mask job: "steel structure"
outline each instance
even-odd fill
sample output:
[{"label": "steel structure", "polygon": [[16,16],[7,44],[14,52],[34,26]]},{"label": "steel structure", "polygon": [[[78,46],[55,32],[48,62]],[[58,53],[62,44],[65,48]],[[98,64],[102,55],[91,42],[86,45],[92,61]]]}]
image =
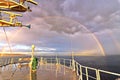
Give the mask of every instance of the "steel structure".
[{"label": "steel structure", "polygon": [[[21,26],[30,27],[27,25],[28,26],[21,24],[23,23],[19,22],[17,17],[19,16],[23,17],[22,16],[21,14],[11,13],[14,12],[21,12],[32,11],[30,8],[30,6],[27,6],[29,2],[30,3],[36,5],[38,5],[36,4],[38,3],[33,0],[0,0],[0,27],[23,27]],[[7,14],[10,16],[5,16]],[[9,11],[11,12],[8,12]]]}]

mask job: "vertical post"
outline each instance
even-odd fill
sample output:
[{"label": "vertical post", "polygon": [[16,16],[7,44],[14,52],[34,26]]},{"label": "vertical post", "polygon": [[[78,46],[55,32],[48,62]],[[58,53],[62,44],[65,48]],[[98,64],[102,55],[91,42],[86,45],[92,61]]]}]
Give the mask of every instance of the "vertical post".
[{"label": "vertical post", "polygon": [[[30,72],[32,71],[32,62],[34,57],[34,49],[35,49],[35,46],[34,45],[32,45],[31,61],[30,61],[30,65],[29,65],[30,66]],[[30,74],[31,74],[31,73]]]},{"label": "vertical post", "polygon": [[75,70],[75,62],[73,52],[72,53],[72,68],[74,72]]},{"label": "vertical post", "polygon": [[58,61],[60,65],[60,57],[58,60]]},{"label": "vertical post", "polygon": [[99,70],[96,70],[96,79],[98,80],[102,80],[100,78],[100,74]]},{"label": "vertical post", "polygon": [[38,64],[38,60],[35,56],[34,58],[34,51],[35,47],[36,46],[32,45],[32,49],[31,60],[31,69],[32,71],[36,71],[37,69]]},{"label": "vertical post", "polygon": [[56,78],[57,76],[58,66],[58,62],[57,53],[56,55]]},{"label": "vertical post", "polygon": [[8,64],[10,64],[10,58],[8,58]]},{"label": "vertical post", "polygon": [[2,65],[1,62],[2,62],[2,58],[0,58],[0,65]]},{"label": "vertical post", "polygon": [[11,58],[11,64],[13,64],[13,58]]},{"label": "vertical post", "polygon": [[34,57],[34,53],[35,47],[36,46],[32,45],[32,52],[31,57],[33,58]]},{"label": "vertical post", "polygon": [[40,56],[39,63],[39,69],[42,69],[43,66],[40,65],[44,64],[42,62],[43,58],[41,57]]},{"label": "vertical post", "polygon": [[78,69],[78,63],[76,63],[76,67],[77,71],[76,69],[77,73],[77,76],[79,76]]},{"label": "vertical post", "polygon": [[[58,61],[59,67],[60,65],[61,63],[60,64],[60,59],[59,57]],[[59,73],[61,71],[61,67],[60,66],[59,68]]]},{"label": "vertical post", "polygon": [[[6,65],[9,65],[9,58],[7,58],[6,61]],[[8,70],[8,66],[6,66],[6,70]]]},{"label": "vertical post", "polygon": [[51,59],[51,71],[52,69],[52,57]]},{"label": "vertical post", "polygon": [[80,64],[80,80],[83,80],[82,73],[83,75],[82,70],[82,66]]},{"label": "vertical post", "polygon": [[7,59],[6,57],[4,64],[5,67],[7,63]]},{"label": "vertical post", "polygon": [[30,80],[37,80],[37,78],[36,75],[37,77],[36,71],[38,63],[38,61],[36,57],[34,57],[34,53],[35,47],[36,46],[32,45],[32,51],[31,56],[30,69]]},{"label": "vertical post", "polygon": [[86,75],[86,80],[90,79],[88,77],[88,69],[89,68],[85,67]]},{"label": "vertical post", "polygon": [[66,71],[65,70],[65,58],[64,61],[64,76]]},{"label": "vertical post", "polygon": [[40,59],[40,64],[43,64],[44,61],[42,56]]},{"label": "vertical post", "polygon": [[58,65],[58,61],[57,54],[56,55],[56,65]]},{"label": "vertical post", "polygon": [[75,62],[73,58],[72,60],[72,68],[74,72],[75,70]]},{"label": "vertical post", "polygon": [[70,61],[70,70],[72,68],[71,59]]},{"label": "vertical post", "polygon": [[45,62],[46,69],[47,71],[47,65],[48,63],[46,58],[44,58]]}]

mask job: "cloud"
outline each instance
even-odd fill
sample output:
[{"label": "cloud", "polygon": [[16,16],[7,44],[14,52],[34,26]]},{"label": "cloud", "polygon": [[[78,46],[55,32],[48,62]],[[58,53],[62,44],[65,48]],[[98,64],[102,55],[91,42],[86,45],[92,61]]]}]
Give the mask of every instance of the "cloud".
[{"label": "cloud", "polygon": [[[56,16],[58,17],[61,16],[65,18],[71,18],[73,20],[79,22],[77,23],[82,23],[82,25],[85,25],[87,29],[91,30],[91,32],[95,32],[110,28],[111,30],[111,27],[107,26],[106,25],[109,19],[109,16],[113,13],[119,10],[120,8],[120,7],[117,1],[113,0],[108,0],[104,1],[104,0],[97,1],[95,0],[91,1],[87,0],[88,1],[80,0],[59,0],[61,1],[54,0],[50,1],[52,2],[42,0],[40,1],[38,1],[42,4],[38,7],[33,7],[32,9],[34,10],[31,14],[33,18],[35,17],[40,18]],[[52,27],[51,30],[55,30],[56,28],[57,32],[64,32],[70,34],[72,33],[73,34],[79,31],[80,31],[79,27],[74,26],[72,27],[65,28],[59,27],[55,28],[55,27]],[[47,20],[44,21],[48,23],[48,18]],[[55,20],[59,20],[57,19],[56,19],[53,21],[55,22]],[[56,21],[57,22],[56,24],[60,22]],[[53,23],[52,26],[56,26],[54,25]],[[66,22],[65,19],[64,21]],[[84,29],[83,31],[85,31]],[[52,18],[51,19],[52,21]],[[61,23],[62,25],[62,22]]]},{"label": "cloud", "polygon": [[120,3],[120,0],[118,0],[118,3]]},{"label": "cloud", "polygon": [[[26,51],[31,51],[31,47],[29,46],[21,45],[17,45],[11,48],[15,51],[21,51],[19,50]],[[38,51],[50,52],[49,51],[53,52],[51,51],[56,51],[56,49],[54,48],[42,47],[36,47],[35,49],[36,53]]]},{"label": "cloud", "polygon": [[93,21],[97,22],[101,22],[103,19],[103,17],[99,15],[98,15],[94,17]]},{"label": "cloud", "polygon": [[[70,43],[71,39],[73,43],[72,45],[75,51],[85,50],[85,49],[89,50],[94,48],[94,49],[98,48],[98,47],[92,37],[88,34],[86,34],[91,32],[97,34],[102,34],[98,36],[100,36],[103,34],[107,34],[107,32],[108,30],[119,29],[120,16],[119,14],[120,6],[117,0],[91,0],[93,1],[87,0],[38,0],[38,1],[40,5],[32,7],[33,12],[29,13],[24,13],[23,15],[25,16],[20,20],[22,20],[24,24],[31,24],[32,26],[32,28],[30,30],[26,28],[21,28],[23,29],[17,28],[14,32],[13,27],[11,31],[9,30],[7,30],[9,39],[11,39],[10,42],[11,42],[13,47],[15,47],[15,45],[19,45],[30,46],[33,44],[37,45],[35,46],[41,49],[45,48],[48,49],[56,49],[56,51],[67,51],[71,49],[70,45],[71,41]],[[4,42],[5,42],[5,38],[4,34],[0,31],[0,40]],[[16,30],[20,30],[17,34],[12,40],[11,38],[11,34],[12,36],[12,37],[16,34]],[[104,40],[104,38],[101,38],[101,40]]]},{"label": "cloud", "polygon": [[56,17],[58,16],[54,17],[45,18],[46,23],[50,24],[51,26],[50,30],[53,31],[55,31],[59,33],[63,33],[61,32],[68,34],[74,34],[78,32],[88,32],[86,28],[85,30],[85,26],[81,25],[79,22],[72,20],[68,18],[68,19],[65,17]]}]

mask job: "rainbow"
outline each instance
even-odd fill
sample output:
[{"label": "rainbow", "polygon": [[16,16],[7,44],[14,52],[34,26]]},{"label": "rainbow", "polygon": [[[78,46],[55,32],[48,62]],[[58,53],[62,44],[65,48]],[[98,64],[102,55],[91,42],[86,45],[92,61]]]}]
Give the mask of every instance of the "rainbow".
[{"label": "rainbow", "polygon": [[83,25],[79,22],[70,18],[66,17],[68,18],[61,16],[49,16],[45,17],[42,17],[46,19],[51,19],[51,20],[55,18],[65,19],[70,20],[75,22],[81,26],[88,32],[89,32],[89,33],[96,42],[101,52],[101,55],[104,56],[105,56],[105,51],[100,41],[95,34],[90,31],[87,27]]}]

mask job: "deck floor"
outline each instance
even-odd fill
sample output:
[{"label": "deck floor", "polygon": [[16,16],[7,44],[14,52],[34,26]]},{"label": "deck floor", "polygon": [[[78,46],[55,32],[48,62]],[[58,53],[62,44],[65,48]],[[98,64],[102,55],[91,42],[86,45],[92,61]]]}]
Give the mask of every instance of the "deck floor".
[{"label": "deck floor", "polygon": [[75,72],[68,68],[63,66],[63,65],[47,64],[41,64],[38,68],[36,72],[30,72],[30,71],[29,67],[24,67],[20,69],[16,67],[18,66],[13,65],[5,66],[7,67],[0,68],[0,80],[77,80],[77,77]]}]

